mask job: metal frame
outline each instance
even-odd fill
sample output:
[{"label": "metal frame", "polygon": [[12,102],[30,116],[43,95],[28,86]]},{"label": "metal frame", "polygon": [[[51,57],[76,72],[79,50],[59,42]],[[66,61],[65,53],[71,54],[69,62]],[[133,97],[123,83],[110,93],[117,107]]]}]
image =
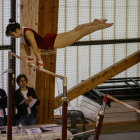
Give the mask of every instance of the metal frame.
[{"label": "metal frame", "polygon": [[9,64],[8,75],[8,109],[7,124],[7,128],[8,126],[7,131],[8,129],[7,134],[7,140],[12,140],[12,55],[11,57],[10,53],[8,53]]},{"label": "metal frame", "polygon": [[99,136],[101,132],[102,125],[104,117],[106,104],[108,100],[107,95],[107,93],[104,97],[103,102],[100,113],[99,113],[96,124],[95,133],[96,131],[95,135],[94,140],[99,140]]},{"label": "metal frame", "polygon": [[[55,74],[55,73],[49,71],[44,69],[40,69],[40,71],[44,72],[51,75],[59,78],[63,80],[63,99],[62,110],[63,110],[62,114],[63,118],[62,129],[62,140],[66,140],[67,138],[67,78],[63,76]],[[7,135],[8,139],[8,140],[12,140],[12,119],[9,117],[12,117],[11,107],[13,106],[9,106],[12,104],[12,89],[11,91],[12,87],[12,68],[11,64],[12,60],[12,56],[14,56],[14,57],[19,59],[24,62],[28,64],[28,61],[26,61],[19,56],[14,53],[11,51],[8,52],[9,56],[8,54],[9,58],[9,89],[8,104],[9,104],[8,107],[8,137]],[[37,68],[37,66],[33,64],[32,63],[32,67]]]},{"label": "metal frame", "polygon": [[[140,77],[131,77],[127,78],[114,78],[110,79],[103,83],[106,83],[104,84],[108,83],[112,83],[112,85],[108,85],[98,86],[95,88],[85,93],[84,96],[85,96],[91,99],[100,104],[102,104],[102,102],[103,96],[99,96],[101,95],[98,93],[102,92],[102,93],[111,95],[119,100],[137,100],[139,99],[140,101],[140,87],[139,80],[140,82]],[[120,83],[120,85],[114,85],[114,83]],[[107,103],[110,107],[110,101],[109,103],[110,99]],[[122,84],[123,82],[123,86]]]}]

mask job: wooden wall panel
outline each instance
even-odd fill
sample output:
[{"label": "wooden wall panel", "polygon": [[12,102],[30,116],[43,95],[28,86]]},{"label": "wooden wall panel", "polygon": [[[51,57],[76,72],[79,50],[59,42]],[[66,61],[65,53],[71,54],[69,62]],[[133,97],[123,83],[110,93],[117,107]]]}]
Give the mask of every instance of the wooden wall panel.
[{"label": "wooden wall panel", "polygon": [[[46,35],[48,33],[57,33],[58,10],[58,0],[21,0],[21,27],[28,27],[33,29],[37,32],[42,36]],[[54,98],[55,82],[55,78],[50,76],[51,75],[45,75],[44,73],[36,71],[32,68],[21,62],[21,69],[20,73],[25,74],[27,74],[26,75],[28,79],[28,86],[32,87],[36,89],[36,94],[40,101],[40,105],[37,108],[39,112],[37,113],[36,124],[47,123],[49,118],[52,117],[54,109]],[[44,68],[45,68],[53,72],[55,72],[56,55],[54,54],[52,55],[47,56],[49,57],[43,56],[42,55],[42,59],[44,63]],[[21,46],[20,53],[21,57],[27,60],[27,56],[24,49],[23,43],[21,42],[20,48]],[[34,62],[36,65],[36,58],[34,54],[32,48],[32,55],[34,58]]]},{"label": "wooden wall panel", "polygon": [[[49,86],[50,88],[50,83],[49,78],[50,80],[50,75],[48,74],[46,74],[46,88],[45,97],[45,101],[44,108],[45,106],[44,115],[44,123],[46,124],[48,122],[49,118],[49,100],[50,94],[50,90]],[[50,61],[51,57],[50,56],[46,56],[47,58],[47,70],[50,70],[50,66],[51,60]]]},{"label": "wooden wall panel", "polygon": [[47,34],[47,33],[51,33],[52,31],[52,24],[53,16],[52,18],[53,12],[53,1],[55,0],[40,0],[39,3],[39,24],[38,31],[41,36],[43,36]]},{"label": "wooden wall panel", "polygon": [[[44,120],[44,105],[45,91],[45,73],[37,71],[36,74],[36,92],[37,96],[40,101],[40,105],[37,107],[38,111],[36,118],[36,124],[43,124]],[[46,58],[43,56],[42,55],[42,59],[44,63],[44,68],[46,68]]]},{"label": "wooden wall panel", "polygon": [[[37,115],[37,120],[41,120],[36,122],[37,124],[42,123],[47,123],[53,115],[54,113],[54,100],[55,82],[55,77],[51,76],[47,74],[42,74],[41,76],[39,72],[37,72],[36,79],[36,91],[37,95],[40,94],[41,94],[41,105],[39,108],[41,115]],[[58,0],[40,0],[39,3],[39,19],[38,23],[39,23],[38,29],[38,33],[42,36],[46,35],[48,33],[57,33],[58,12]],[[44,67],[45,68],[50,71],[55,72],[56,54],[52,54],[47,56],[42,56],[43,62],[45,62],[46,63]],[[42,104],[44,104],[44,108],[41,108]],[[40,87],[39,85],[40,81],[42,84]],[[53,121],[53,119],[49,122],[50,123],[54,122]],[[40,77],[43,80],[41,81],[39,80]],[[44,89],[44,91],[42,90],[40,89]],[[44,93],[44,97],[43,95]]]},{"label": "wooden wall panel", "polygon": [[52,27],[52,31],[53,33],[57,33],[58,25],[58,16],[59,4],[59,0],[54,0],[53,7],[53,16]]},{"label": "wooden wall panel", "polygon": [[[49,90],[47,90],[46,94],[48,95],[45,101],[45,107],[48,107],[48,111],[46,110],[44,114],[44,116],[48,116],[48,120],[46,119],[44,119],[44,123],[47,123],[49,119],[51,121],[48,123],[53,123],[53,119],[52,117],[54,114],[54,104],[55,88],[55,77],[50,75],[49,78],[46,79],[46,88],[49,88]],[[58,0],[54,0],[52,4],[51,2],[52,9],[52,13],[50,10],[51,14],[49,15],[52,15],[51,22],[52,23],[51,26],[51,32],[53,33],[57,33],[58,17],[58,5],[59,1]],[[49,67],[47,67],[48,70],[54,72],[55,74],[56,62],[56,54],[51,54],[53,55],[50,55],[47,57],[48,61],[47,59]],[[47,84],[48,82],[49,84],[49,85]]]},{"label": "wooden wall panel", "polygon": [[[20,18],[21,20],[20,21],[21,27],[28,27],[33,29],[38,32],[38,16],[39,4],[39,0],[20,0],[21,4],[20,6],[21,8],[20,13],[21,11]],[[30,87],[36,88],[35,87],[36,75],[36,71],[35,73],[34,68],[29,67],[28,65],[22,62],[20,64],[20,72],[21,74],[25,74],[26,75],[28,79],[28,84],[26,84]],[[27,60],[27,56],[25,51],[24,48],[22,41],[21,40],[20,49],[20,56],[26,60]],[[33,52],[33,49],[31,53],[31,55],[32,55],[34,59],[34,63],[36,64],[36,58]]]},{"label": "wooden wall panel", "polygon": [[[44,112],[44,116],[47,116],[48,118],[48,119],[47,121],[47,117],[45,120],[44,118],[44,123],[47,123],[48,122],[49,119],[51,121],[48,123],[53,123],[53,119],[52,117],[54,114],[54,104],[55,88],[55,77],[47,74],[46,85],[46,90],[47,88],[46,92],[46,96],[47,94],[45,101],[45,108],[49,107],[48,108],[48,111],[47,108]],[[48,65],[47,69],[55,73],[56,60],[56,56],[57,55],[54,54],[50,55],[46,58],[48,58],[47,62],[48,60]]]}]

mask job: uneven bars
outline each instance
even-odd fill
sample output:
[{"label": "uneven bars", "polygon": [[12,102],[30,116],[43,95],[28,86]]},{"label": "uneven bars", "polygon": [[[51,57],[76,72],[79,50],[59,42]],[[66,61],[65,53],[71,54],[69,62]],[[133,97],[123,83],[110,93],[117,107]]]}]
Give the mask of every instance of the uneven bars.
[{"label": "uneven bars", "polygon": [[[64,102],[62,106],[62,111],[63,109],[62,116],[63,119],[62,124],[62,140],[67,140],[67,77],[61,76],[49,71],[45,69],[40,69],[40,71],[44,72],[51,75],[55,77],[57,77],[63,80],[63,100]],[[9,53],[9,55],[13,56],[28,64],[28,62],[23,59],[11,51],[7,52]],[[33,64],[30,66],[37,68],[37,66]]]},{"label": "uneven bars", "polygon": [[[138,113],[140,113],[140,110],[137,109],[119,100],[115,98],[108,94],[107,93],[107,97],[112,100],[114,100],[114,101],[119,103],[120,104],[124,105],[124,106],[137,112]],[[105,96],[102,92],[98,91],[99,94],[103,96]]]},{"label": "uneven bars", "polygon": [[[66,77],[59,75],[56,74],[45,69],[40,69],[40,71],[44,72],[51,75],[59,78],[62,79],[66,78]],[[15,57],[26,63],[29,63],[26,61],[22,58],[11,51],[9,51],[10,54]],[[31,64],[32,67],[37,68],[37,66],[35,64]]]},{"label": "uneven bars", "polygon": [[110,95],[107,95],[108,98],[113,100],[119,103],[120,104],[121,104],[137,112],[138,113],[140,113],[140,110],[137,109],[119,100],[115,98]]}]

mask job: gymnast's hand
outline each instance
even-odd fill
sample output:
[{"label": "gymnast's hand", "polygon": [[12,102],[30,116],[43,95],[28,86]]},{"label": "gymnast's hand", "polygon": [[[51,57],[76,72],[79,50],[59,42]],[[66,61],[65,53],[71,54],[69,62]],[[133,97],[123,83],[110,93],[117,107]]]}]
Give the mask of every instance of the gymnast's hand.
[{"label": "gymnast's hand", "polygon": [[38,65],[37,70],[40,71],[41,71],[41,68],[42,70],[44,65],[43,61],[38,61]]},{"label": "gymnast's hand", "polygon": [[112,23],[101,23],[99,24],[98,25],[99,29],[105,29],[110,27],[114,24]]},{"label": "gymnast's hand", "polygon": [[28,56],[28,62],[27,60],[28,64],[27,62],[28,66],[32,67],[33,61],[33,57],[32,56]]},{"label": "gymnast's hand", "polygon": [[37,70],[41,72],[41,69],[44,69],[42,68],[39,66],[38,65]]},{"label": "gymnast's hand", "polygon": [[27,63],[29,67],[32,67],[33,62],[29,62]]}]

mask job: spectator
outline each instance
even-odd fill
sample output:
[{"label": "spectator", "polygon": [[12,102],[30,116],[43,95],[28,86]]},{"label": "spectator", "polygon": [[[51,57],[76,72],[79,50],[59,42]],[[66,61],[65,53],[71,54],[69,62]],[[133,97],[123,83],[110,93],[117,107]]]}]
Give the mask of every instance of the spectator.
[{"label": "spectator", "polygon": [[[2,126],[6,125],[6,117],[5,108],[7,108],[7,99],[6,95],[7,96],[5,91],[2,89],[0,89],[0,126]],[[6,98],[4,98],[5,96]]]},{"label": "spectator", "polygon": [[35,92],[33,88],[29,87],[25,84],[27,84],[27,78],[24,74],[20,74],[17,78],[16,80],[18,85],[21,87],[15,91],[14,90],[13,96],[15,101],[15,105],[17,109],[17,126],[20,122],[23,125],[34,125],[35,123],[36,113],[38,112],[36,108],[36,106],[38,106],[40,102],[37,97]]}]

